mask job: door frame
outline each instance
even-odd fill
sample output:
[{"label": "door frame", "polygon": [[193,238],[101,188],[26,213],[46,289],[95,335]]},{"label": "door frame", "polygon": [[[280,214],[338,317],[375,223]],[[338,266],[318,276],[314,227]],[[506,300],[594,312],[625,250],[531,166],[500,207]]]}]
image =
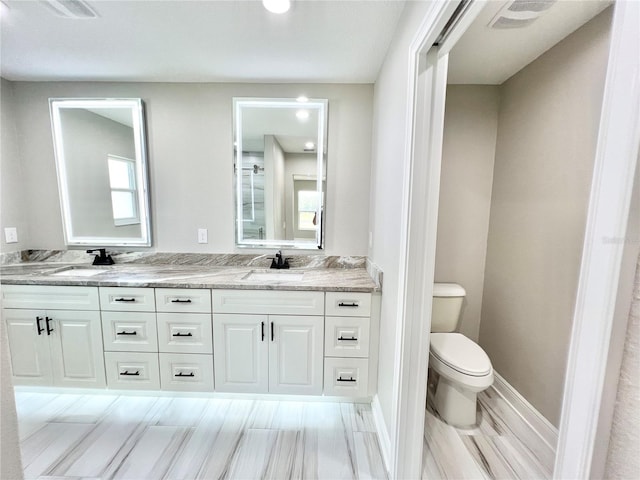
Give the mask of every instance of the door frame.
[{"label": "door frame", "polygon": [[[640,3],[621,1],[615,3],[612,34],[583,253],[566,377],[554,478],[589,478],[604,382],[624,242],[604,243],[605,238],[624,239],[631,199],[633,175],[637,163],[640,123],[637,107],[640,102],[640,54],[637,39],[637,26],[640,22]],[[407,112],[410,128],[406,133],[405,175],[403,193],[401,257],[398,317],[399,321],[395,365],[398,375],[394,384],[394,426],[391,432],[390,473],[393,478],[419,478],[421,474],[432,293],[434,271],[445,94],[441,90],[442,78],[446,82],[446,73],[440,68],[446,64],[448,53],[484,6],[484,0],[474,2],[461,15],[448,38],[434,51],[429,50],[459,2],[434,1],[412,42],[409,53],[409,99]],[[415,135],[416,131],[429,131],[428,135]],[[619,211],[617,217],[606,214]]]}]

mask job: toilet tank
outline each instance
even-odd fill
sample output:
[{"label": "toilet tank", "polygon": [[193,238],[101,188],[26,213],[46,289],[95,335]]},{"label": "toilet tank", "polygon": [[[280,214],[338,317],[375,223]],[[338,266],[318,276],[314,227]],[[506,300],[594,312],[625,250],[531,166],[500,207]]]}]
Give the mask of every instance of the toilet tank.
[{"label": "toilet tank", "polygon": [[431,332],[441,333],[454,332],[457,327],[463,302],[466,292],[462,286],[454,283],[434,283],[431,328]]}]

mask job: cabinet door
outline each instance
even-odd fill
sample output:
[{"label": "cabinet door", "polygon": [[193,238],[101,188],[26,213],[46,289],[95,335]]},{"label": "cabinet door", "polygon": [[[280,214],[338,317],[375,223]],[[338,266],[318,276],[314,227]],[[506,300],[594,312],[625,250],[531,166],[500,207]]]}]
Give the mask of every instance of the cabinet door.
[{"label": "cabinet door", "polygon": [[269,341],[269,393],[318,395],[322,393],[323,383],[323,356],[324,318],[320,316],[273,316],[269,317]]},{"label": "cabinet door", "polygon": [[49,340],[46,334],[46,330],[38,333],[38,321],[41,329],[45,327],[45,312],[38,310],[16,309],[3,309],[3,315],[7,331],[13,379],[16,385],[51,385],[53,381],[50,357]]},{"label": "cabinet door", "polygon": [[89,311],[47,311],[47,317],[51,319],[49,323],[52,329],[50,336],[54,377],[54,383],[61,386],[86,387],[105,387],[104,359],[103,354],[101,321],[99,312]]},{"label": "cabinet door", "polygon": [[214,366],[216,391],[227,392],[254,393],[266,393],[269,385],[268,376],[268,316],[262,315],[214,314],[213,324],[214,354]]}]

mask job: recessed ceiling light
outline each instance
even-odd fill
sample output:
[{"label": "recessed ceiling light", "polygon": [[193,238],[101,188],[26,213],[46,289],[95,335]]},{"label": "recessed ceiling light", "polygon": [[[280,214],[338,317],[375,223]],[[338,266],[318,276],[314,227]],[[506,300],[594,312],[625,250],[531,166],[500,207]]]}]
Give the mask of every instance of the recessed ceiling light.
[{"label": "recessed ceiling light", "polygon": [[273,13],[280,14],[287,12],[290,8],[290,0],[263,0],[262,2],[264,7],[269,11]]},{"label": "recessed ceiling light", "polygon": [[313,149],[315,146],[316,145],[312,142],[310,141],[305,143],[305,149]]},{"label": "recessed ceiling light", "polygon": [[307,120],[309,117],[309,112],[306,110],[298,110],[296,113],[296,117],[301,120]]},{"label": "recessed ceiling light", "polygon": [[309,101],[308,97],[304,96],[299,96],[296,100],[297,102],[304,103]]}]

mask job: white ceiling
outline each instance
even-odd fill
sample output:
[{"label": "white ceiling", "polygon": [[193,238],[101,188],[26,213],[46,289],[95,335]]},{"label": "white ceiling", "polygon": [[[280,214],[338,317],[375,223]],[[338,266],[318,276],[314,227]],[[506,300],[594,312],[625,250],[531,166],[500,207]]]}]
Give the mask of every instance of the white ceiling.
[{"label": "white ceiling", "polygon": [[499,11],[509,1],[490,0],[474,22],[456,44],[451,53],[449,62],[448,83],[455,84],[501,84],[550,48],[594,17],[612,3],[612,0],[559,0],[528,27],[509,29],[493,29],[487,26]]},{"label": "white ceiling", "polygon": [[209,82],[287,82],[374,83],[405,3],[400,0],[336,1],[293,0],[291,11],[281,16],[267,12],[259,0],[214,1],[144,0],[87,0],[100,16],[95,19],[72,19],[58,17],[39,1],[2,0],[9,8],[2,8],[1,41],[1,75],[10,80],[73,80]]},{"label": "white ceiling", "polygon": [[[6,79],[39,81],[54,80],[197,82],[260,82],[371,83],[375,81],[405,3],[401,0],[292,0],[292,10],[282,16],[266,12],[259,0],[127,0],[87,0],[100,16],[96,19],[71,19],[58,17],[40,1],[3,0],[0,36],[0,73]],[[612,0],[560,0],[531,26],[520,29],[495,30],[486,26],[507,0],[488,0],[487,5],[453,50],[450,59],[449,83],[500,84],[604,9]]]}]

